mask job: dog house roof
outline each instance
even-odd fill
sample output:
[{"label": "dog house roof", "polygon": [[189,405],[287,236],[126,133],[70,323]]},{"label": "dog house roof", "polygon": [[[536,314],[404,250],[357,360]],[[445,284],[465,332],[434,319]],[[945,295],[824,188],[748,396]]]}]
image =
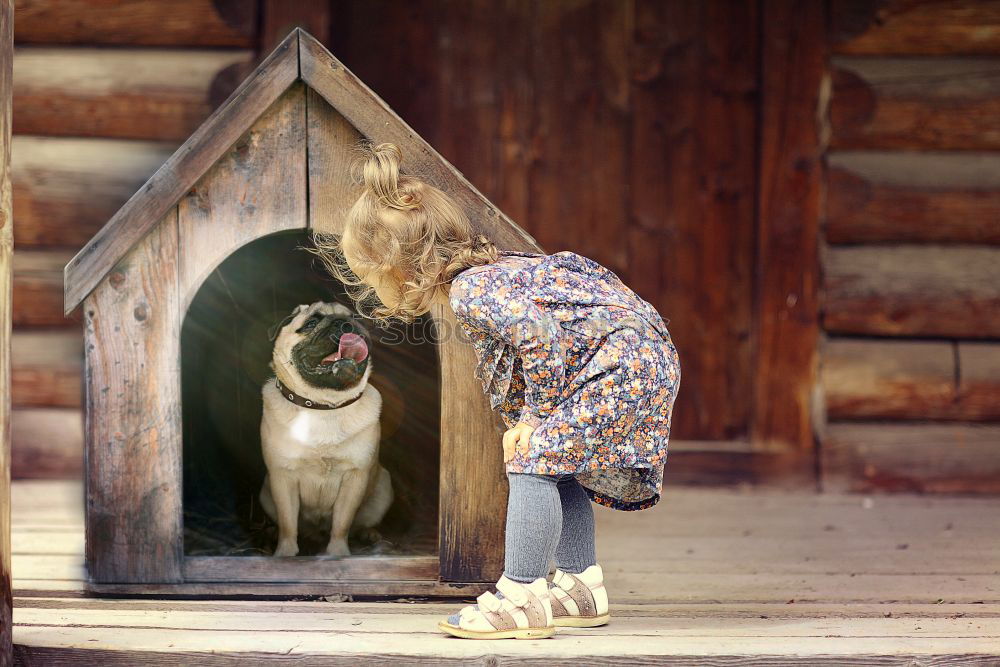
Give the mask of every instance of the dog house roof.
[{"label": "dog house roof", "polygon": [[502,247],[518,250],[540,251],[537,242],[484,197],[458,170],[425,141],[380,98],[351,72],[309,33],[296,27],[230,96],[177,150],[70,261],[64,269],[64,308],[67,316],[95,289],[112,269],[162,218],[181,198],[289,87],[300,80],[320,95],[364,136],[375,142],[393,142],[402,148],[409,172],[420,174],[451,194],[467,213],[478,231],[488,233]]}]

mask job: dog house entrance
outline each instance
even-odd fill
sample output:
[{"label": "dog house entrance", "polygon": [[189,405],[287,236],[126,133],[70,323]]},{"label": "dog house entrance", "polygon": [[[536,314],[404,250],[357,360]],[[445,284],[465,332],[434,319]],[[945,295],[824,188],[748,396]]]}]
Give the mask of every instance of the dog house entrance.
[{"label": "dog house entrance", "polygon": [[273,234],[244,246],[221,263],[204,282],[185,313],[181,336],[183,451],[183,494],[185,577],[188,581],[268,581],[348,579],[437,579],[440,391],[438,362],[430,318],[384,330],[361,318],[372,337],[370,383],[383,395],[379,460],[391,476],[394,498],[380,526],[349,537],[350,556],[335,560],[324,556],[330,530],[299,533],[299,558],[272,558],[277,539],[277,525],[262,510],[258,496],[266,473],[261,444],[262,387],[271,377],[272,336],[297,305],[323,301],[352,305],[341,285],[323,271],[318,260],[302,248],[310,243],[306,230]]}]

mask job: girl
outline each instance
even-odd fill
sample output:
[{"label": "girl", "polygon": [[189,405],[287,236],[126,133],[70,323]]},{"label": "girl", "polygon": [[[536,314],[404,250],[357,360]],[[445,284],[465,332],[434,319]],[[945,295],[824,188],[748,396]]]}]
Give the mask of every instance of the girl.
[{"label": "girl", "polygon": [[[409,322],[436,303],[451,307],[479,357],[476,371],[493,406],[509,427],[501,439],[509,488],[506,522],[504,573],[494,588],[438,625],[446,633],[465,638],[527,638],[552,636],[556,626],[594,627],[609,621],[608,600],[595,551],[593,501],[618,510],[641,510],[655,505],[660,497],[673,406],[681,379],[678,355],[666,326],[656,310],[599,263],[569,251],[547,254],[498,250],[487,237],[473,234],[469,220],[456,203],[442,191],[400,171],[401,152],[394,144],[364,145],[365,160],[354,163],[365,189],[349,211],[342,236],[314,234],[315,251],[332,274],[348,287],[360,310],[376,299],[381,303],[364,313],[382,322],[395,317]],[[553,557],[557,566],[551,584],[545,580]]]}]

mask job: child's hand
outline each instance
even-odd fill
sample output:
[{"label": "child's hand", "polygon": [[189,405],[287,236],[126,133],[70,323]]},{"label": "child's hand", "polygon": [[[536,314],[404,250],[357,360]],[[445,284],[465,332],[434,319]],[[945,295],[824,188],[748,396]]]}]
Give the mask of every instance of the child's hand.
[{"label": "child's hand", "polygon": [[515,453],[527,453],[529,446],[529,441],[532,434],[535,429],[530,425],[523,423],[518,423],[512,428],[504,432],[503,439],[504,461],[507,462],[514,458]]}]

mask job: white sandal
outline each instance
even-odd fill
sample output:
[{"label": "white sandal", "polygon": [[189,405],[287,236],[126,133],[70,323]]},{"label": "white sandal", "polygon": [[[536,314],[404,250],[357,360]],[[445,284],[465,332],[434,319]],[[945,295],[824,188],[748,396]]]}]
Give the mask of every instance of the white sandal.
[{"label": "white sandal", "polygon": [[603,581],[603,572],[600,565],[594,564],[577,575],[556,569],[550,589],[551,603],[555,625],[561,627],[596,627],[608,623],[610,618],[608,598]]},{"label": "white sandal", "polygon": [[533,639],[551,637],[555,631],[547,581],[542,577],[529,584],[520,583],[502,576],[496,585],[497,594],[487,591],[477,597],[477,604],[464,607],[460,612],[439,623],[439,629],[456,637],[471,639]]}]

